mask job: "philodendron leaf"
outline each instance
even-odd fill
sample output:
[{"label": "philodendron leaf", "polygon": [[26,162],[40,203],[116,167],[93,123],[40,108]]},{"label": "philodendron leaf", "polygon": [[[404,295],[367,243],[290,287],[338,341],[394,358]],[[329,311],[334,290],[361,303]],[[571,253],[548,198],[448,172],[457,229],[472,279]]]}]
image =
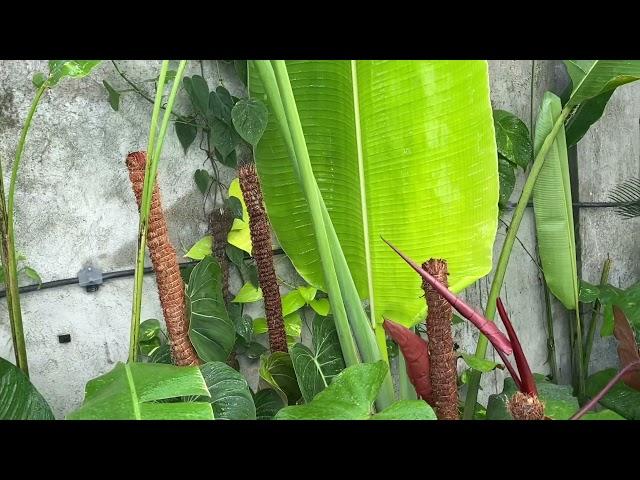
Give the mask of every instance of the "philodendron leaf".
[{"label": "philodendron leaf", "polygon": [[244,420],[252,420],[256,419],[256,410],[251,392],[245,378],[237,371],[225,363],[221,362],[210,362],[201,366],[200,369],[205,381],[211,398],[202,398],[201,401],[210,401],[213,407],[214,415],[215,419]]},{"label": "philodendron leaf", "polygon": [[[558,385],[545,381],[543,375],[535,375],[539,397],[545,407],[545,415],[550,418],[556,420],[568,420],[579,408],[578,400],[572,395],[572,388],[567,385]],[[503,391],[498,394],[494,394],[489,397],[487,408],[487,414],[486,418],[489,420],[511,420],[512,418],[507,406],[508,400],[516,393],[517,389],[512,377],[508,377],[504,381]]]},{"label": "philodendron leaf", "polygon": [[[640,391],[631,388],[622,382],[618,382],[600,401],[599,403],[608,409],[613,411],[630,420],[640,420]],[[594,374],[587,379],[586,386],[586,395],[592,397],[602,390],[605,386],[617,373],[617,369],[606,369]]]},{"label": "philodendron leaf", "polygon": [[297,382],[290,355],[284,352],[275,352],[270,355],[262,355],[259,373],[260,377],[282,396],[283,400],[286,400],[289,405],[294,405],[299,401],[302,396]]},{"label": "philodendron leaf", "polygon": [[237,303],[251,303],[262,299],[263,297],[261,289],[257,287],[250,283],[245,283],[241,288],[232,301],[232,302]]},{"label": "philodendron leaf", "polygon": [[114,111],[119,111],[120,98],[121,94],[117,91],[105,80],[103,80],[103,84],[108,94],[108,100],[110,105]]},{"label": "philodendron leaf", "polygon": [[322,316],[327,316],[330,312],[330,301],[326,298],[321,298],[317,299],[314,299],[309,302],[309,306],[318,314]]},{"label": "philodendron leaf", "polygon": [[[316,395],[312,401],[304,405],[291,406],[283,408],[276,416],[276,420],[367,420],[373,417],[372,413],[373,403],[385,377],[388,368],[386,363],[382,360],[375,363],[363,363],[352,365],[339,374],[328,387]],[[435,415],[430,407],[424,401],[403,401],[401,405],[392,404],[389,408],[379,413],[381,419],[435,419]]]},{"label": "philodendron leaf", "polygon": [[271,420],[275,416],[277,412],[285,406],[284,402],[280,396],[275,390],[267,388],[259,391],[253,395],[256,411],[256,420]]},{"label": "philodendron leaf", "polygon": [[168,364],[169,365],[173,364],[170,348],[171,347],[167,344],[162,345],[151,353],[149,358],[149,362],[152,363]]},{"label": "philodendron leaf", "polygon": [[286,294],[282,299],[282,313],[284,317],[296,311],[304,306],[306,302],[299,290],[296,289]]},{"label": "philodendron leaf", "polygon": [[155,319],[147,319],[140,324],[139,331],[139,340],[143,342],[148,341],[154,338],[160,334],[161,328],[159,320]]},{"label": "philodendron leaf", "polygon": [[[292,337],[300,337],[302,320],[298,312],[291,313],[283,318],[286,334]],[[253,320],[252,327],[252,331],[254,335],[260,335],[268,332],[268,328],[266,318],[260,317]]]},{"label": "philodendron leaf", "polygon": [[221,287],[222,275],[218,262],[211,256],[207,256],[192,270],[186,291],[187,308],[189,315],[189,337],[200,359],[206,362],[215,361],[226,361],[234,345],[236,336],[235,325],[228,315],[225,305]]},{"label": "philodendron leaf", "polygon": [[185,154],[186,154],[189,148],[194,141],[197,135],[197,128],[196,126],[181,120],[176,120],[174,124],[175,131],[178,138]]},{"label": "philodendron leaf", "polygon": [[250,144],[256,146],[265,130],[268,122],[268,112],[267,108],[260,100],[254,99],[242,99],[234,106],[231,112],[232,121],[236,130],[241,137]]},{"label": "philodendron leaf", "polygon": [[479,358],[474,355],[461,352],[461,356],[469,367],[473,369],[484,373],[489,372],[494,370],[498,367],[499,363],[487,359],[483,359]]},{"label": "philodendron leaf", "polygon": [[18,368],[7,360],[0,358],[0,420],[53,420],[54,416],[49,406],[46,401],[29,380],[27,376]]},{"label": "philodendron leaf", "polygon": [[514,188],[516,180],[515,171],[515,166],[502,156],[498,156],[498,166],[500,187],[499,204],[504,207],[508,202],[510,198]]},{"label": "philodendron leaf", "polygon": [[494,125],[496,134],[496,142],[498,153],[510,162],[520,167],[525,171],[532,158],[533,148],[529,131],[525,123],[516,116],[509,112],[501,110],[493,110]]},{"label": "philodendron leaf", "polygon": [[213,240],[211,235],[206,235],[192,246],[190,250],[183,256],[190,258],[194,260],[200,260],[204,259],[207,255],[212,255],[212,244]]},{"label": "philodendron leaf", "polygon": [[206,80],[201,76],[195,75],[192,77],[183,77],[183,85],[191,100],[192,104],[201,115],[206,118],[209,110],[209,89]]},{"label": "philodendron leaf", "polygon": [[54,86],[62,79],[66,77],[75,78],[81,78],[87,76],[95,67],[101,63],[101,60],[49,60],[49,86]]},{"label": "philodendron leaf", "polygon": [[345,366],[336,329],[332,317],[315,316],[313,323],[312,334],[313,351],[301,343],[296,343],[290,350],[290,354],[300,389],[306,403],[311,402],[316,395],[327,387],[332,381],[334,377],[344,370]]},{"label": "philodendron leaf", "polygon": [[156,363],[135,363],[125,364],[118,362],[114,369],[108,373],[89,381],[86,386],[84,403],[79,409],[68,415],[66,419],[79,420],[210,420],[214,419],[211,404],[206,402],[159,402],[165,400],[191,396],[201,396],[210,397],[205,382],[198,367],[179,367]]}]

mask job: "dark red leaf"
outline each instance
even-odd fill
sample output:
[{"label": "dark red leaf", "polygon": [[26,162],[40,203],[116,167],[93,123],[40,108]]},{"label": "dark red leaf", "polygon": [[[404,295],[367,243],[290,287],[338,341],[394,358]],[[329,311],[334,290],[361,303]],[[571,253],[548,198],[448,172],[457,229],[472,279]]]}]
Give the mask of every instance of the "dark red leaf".
[{"label": "dark red leaf", "polygon": [[428,344],[418,335],[409,329],[388,319],[384,319],[383,326],[388,335],[397,343],[405,359],[409,378],[419,396],[428,403],[432,405],[432,389],[430,375],[430,366]]},{"label": "dark red leaf", "polygon": [[[634,362],[640,361],[640,355],[635,338],[634,333],[625,315],[621,309],[615,305],[613,306],[614,322],[614,335],[618,342],[618,352],[620,363],[622,368]],[[636,370],[627,372],[622,378],[623,382],[633,389],[640,390],[640,371]]]},{"label": "dark red leaf", "polygon": [[499,350],[509,356],[512,352],[512,347],[509,340],[497,327],[494,323],[475,311],[440,282],[422,268],[414,261],[404,254],[388,241],[382,238],[385,242],[417,272],[428,283],[465,318],[475,325],[489,340],[496,350]]}]

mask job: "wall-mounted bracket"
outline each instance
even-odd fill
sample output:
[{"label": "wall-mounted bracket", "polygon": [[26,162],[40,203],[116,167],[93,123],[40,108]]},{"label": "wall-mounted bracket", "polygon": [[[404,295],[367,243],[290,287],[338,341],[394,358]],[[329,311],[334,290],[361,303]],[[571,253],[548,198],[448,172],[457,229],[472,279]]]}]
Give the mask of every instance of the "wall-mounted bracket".
[{"label": "wall-mounted bracket", "polygon": [[78,282],[81,287],[85,287],[88,292],[93,292],[97,291],[99,287],[103,282],[103,276],[102,271],[98,268],[90,266],[86,266],[78,272]]}]

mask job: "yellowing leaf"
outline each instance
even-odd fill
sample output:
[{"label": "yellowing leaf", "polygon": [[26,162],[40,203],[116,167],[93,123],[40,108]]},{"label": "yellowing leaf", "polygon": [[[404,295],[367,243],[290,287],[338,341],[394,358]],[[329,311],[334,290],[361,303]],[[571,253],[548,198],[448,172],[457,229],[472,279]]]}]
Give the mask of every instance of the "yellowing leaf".
[{"label": "yellowing leaf", "polygon": [[195,260],[201,260],[208,255],[212,255],[212,235],[207,235],[194,244],[188,252],[183,256]]}]

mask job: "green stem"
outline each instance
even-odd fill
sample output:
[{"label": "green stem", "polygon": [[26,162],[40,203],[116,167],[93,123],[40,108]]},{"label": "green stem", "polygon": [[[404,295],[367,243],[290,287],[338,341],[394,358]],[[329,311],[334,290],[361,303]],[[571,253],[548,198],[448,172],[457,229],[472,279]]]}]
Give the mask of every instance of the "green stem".
[{"label": "green stem", "polygon": [[130,344],[128,362],[135,362],[137,358],[139,331],[141,315],[143,278],[144,270],[145,249],[147,240],[149,216],[152,202],[153,187],[155,183],[159,159],[161,155],[165,136],[180,82],[186,66],[186,61],[182,60],[179,65],[162,121],[158,137],[156,142],[156,132],[169,63],[166,59],[162,65],[158,83],[152,116],[147,153],[147,160],[145,166],[145,176],[142,196],[140,204],[140,215],[138,237],[137,255],[134,278],[134,291],[130,332]]},{"label": "green stem", "polygon": [[543,284],[545,300],[545,307],[547,327],[547,341],[548,359],[550,366],[551,374],[553,379],[553,383],[558,383],[558,371],[556,354],[554,329],[551,302],[551,298],[549,293],[549,289],[543,277]]},{"label": "green stem", "polygon": [[3,233],[2,237],[3,263],[5,267],[5,277],[10,320],[16,361],[16,365],[28,376],[28,365],[21,311],[19,292],[17,262],[15,251],[14,213],[14,203],[18,172],[28,132],[39,103],[44,93],[49,87],[49,82],[45,81],[37,90],[21,132],[12,168],[7,203],[5,209],[4,200],[4,185],[2,185],[2,211]]},{"label": "green stem", "polygon": [[[589,366],[598,318],[601,306],[601,302],[597,299],[594,304],[590,322],[587,334],[583,363],[583,370],[586,378],[589,374]],[[612,261],[608,256],[603,265],[600,281],[600,287],[602,287],[608,283]]]},{"label": "green stem", "polygon": [[[484,316],[489,320],[493,321],[496,311],[496,301],[500,293],[504,280],[510,256],[516,237],[517,233],[533,191],[537,177],[541,170],[546,156],[571,109],[570,107],[565,106],[545,140],[536,156],[513,215],[497,264]],[[481,372],[473,371],[470,377],[464,411],[463,419],[472,419],[475,408],[481,376]],[[484,335],[480,335],[476,349],[475,356],[482,359],[485,357],[488,344],[488,340]]]}]

